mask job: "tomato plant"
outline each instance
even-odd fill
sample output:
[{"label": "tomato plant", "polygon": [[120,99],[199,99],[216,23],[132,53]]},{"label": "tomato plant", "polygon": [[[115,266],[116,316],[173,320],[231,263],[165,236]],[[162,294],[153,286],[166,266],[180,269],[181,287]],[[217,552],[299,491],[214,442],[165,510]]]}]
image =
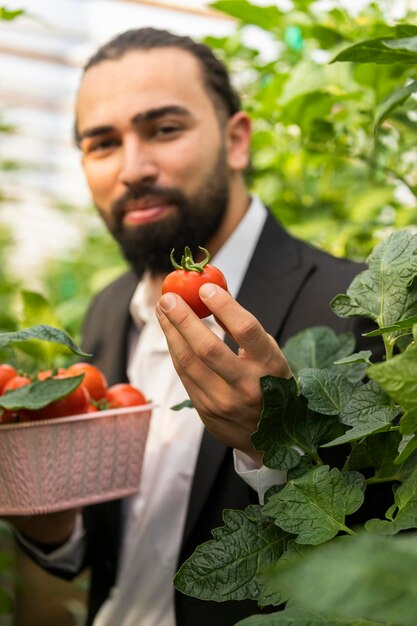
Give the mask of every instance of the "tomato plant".
[{"label": "tomato plant", "polygon": [[91,398],[96,401],[97,401],[105,397],[107,388],[107,381],[103,373],[95,366],[91,364],[82,362],[78,362],[67,368],[67,374],[74,375],[84,374],[83,384],[87,389]]},{"label": "tomato plant", "polygon": [[206,283],[214,283],[227,291],[227,282],[222,272],[214,266],[209,264],[210,258],[210,253],[199,245],[199,249],[205,253],[206,257],[199,263],[194,262],[190,248],[187,246],[181,261],[181,266],[174,260],[174,251],[173,249],[170,256],[172,265],[175,269],[165,279],[162,286],[162,293],[172,292],[182,297],[185,301],[200,318],[208,317],[212,313],[201,300],[199,296],[199,288]]},{"label": "tomato plant", "polygon": [[[242,511],[229,509],[223,512],[224,526],[213,532],[213,539],[199,546],[177,573],[173,585],[180,591],[202,600],[225,601],[255,600],[263,607],[271,606],[269,614],[246,619],[238,625],[324,624],[331,626],[373,625],[414,626],[416,591],[403,592],[415,569],[417,514],[417,313],[417,235],[411,230],[393,232],[368,258],[368,268],[356,276],[345,293],[334,297],[330,306],[339,318],[363,317],[371,320],[375,328],[364,336],[380,338],[379,344],[370,342],[369,349],[354,353],[357,338],[350,332],[337,333],[323,326],[308,328],[289,338],[282,348],[293,373],[293,379],[265,376],[259,380],[263,395],[262,411],[256,432],[250,437],[255,448],[263,454],[263,464],[277,480],[266,493],[262,504],[252,504]],[[381,360],[381,346],[385,348],[385,360]]]},{"label": "tomato plant", "polygon": [[114,408],[134,406],[146,404],[147,400],[141,391],[127,383],[120,383],[109,387],[106,393],[106,398],[110,408]]}]

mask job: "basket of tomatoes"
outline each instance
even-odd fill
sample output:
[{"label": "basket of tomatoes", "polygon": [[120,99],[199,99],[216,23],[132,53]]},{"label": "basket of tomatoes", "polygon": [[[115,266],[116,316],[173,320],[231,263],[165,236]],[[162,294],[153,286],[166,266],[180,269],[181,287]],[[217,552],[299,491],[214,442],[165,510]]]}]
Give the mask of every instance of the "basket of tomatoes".
[{"label": "basket of tomatoes", "polygon": [[[31,515],[58,511],[126,496],[135,492],[139,486],[142,464],[152,407],[141,391],[127,384],[108,386],[105,376],[97,367],[85,362],[77,362],[69,366],[38,371],[29,375],[7,363],[0,363],[0,515]],[[29,328],[29,338],[44,339],[41,335],[45,332],[66,345],[76,353],[86,357],[67,337],[63,331],[44,326]],[[28,340],[27,331],[0,334],[0,348],[5,335],[14,335],[13,341]]]}]

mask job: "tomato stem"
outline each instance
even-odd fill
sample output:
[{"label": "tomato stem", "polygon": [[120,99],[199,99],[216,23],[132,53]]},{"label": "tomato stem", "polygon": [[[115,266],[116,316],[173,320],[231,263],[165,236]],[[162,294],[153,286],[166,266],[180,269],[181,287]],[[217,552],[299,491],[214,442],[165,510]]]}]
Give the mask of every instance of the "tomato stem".
[{"label": "tomato stem", "polygon": [[184,254],[181,260],[181,264],[178,264],[175,259],[174,256],[175,249],[171,249],[170,258],[172,264],[174,268],[178,270],[195,271],[202,273],[205,267],[209,262],[211,257],[209,252],[205,248],[198,246],[201,251],[205,253],[205,258],[199,263],[195,263],[192,254],[191,249],[187,245],[184,250]]}]

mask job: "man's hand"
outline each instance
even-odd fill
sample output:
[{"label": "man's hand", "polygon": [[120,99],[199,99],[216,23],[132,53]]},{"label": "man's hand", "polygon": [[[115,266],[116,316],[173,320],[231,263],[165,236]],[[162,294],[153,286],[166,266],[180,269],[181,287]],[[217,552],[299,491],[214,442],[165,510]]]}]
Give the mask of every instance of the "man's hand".
[{"label": "man's hand", "polygon": [[241,450],[260,463],[262,455],[256,451],[250,440],[250,436],[256,429],[261,413],[262,397],[259,379],[265,375],[290,378],[292,374],[287,362],[273,337],[268,334],[254,316],[243,308],[224,290],[213,284],[206,284],[199,289],[200,297],[215,316],[218,322],[240,347],[237,355],[202,322],[179,296],[171,293],[162,296],[155,309],[162,329],[166,336],[173,363],[200,417],[211,434],[228,446]]}]

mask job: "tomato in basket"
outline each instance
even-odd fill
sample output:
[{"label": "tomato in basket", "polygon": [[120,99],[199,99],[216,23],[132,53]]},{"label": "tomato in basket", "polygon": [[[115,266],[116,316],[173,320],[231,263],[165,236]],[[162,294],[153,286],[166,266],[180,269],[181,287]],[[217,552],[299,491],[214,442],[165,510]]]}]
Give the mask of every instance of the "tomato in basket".
[{"label": "tomato in basket", "polygon": [[6,364],[0,364],[0,394],[2,394],[4,386],[12,379],[18,375],[16,369],[10,365]]},{"label": "tomato in basket", "polygon": [[119,383],[108,388],[106,394],[106,398],[108,402],[109,408],[118,408],[146,404],[147,400],[141,391],[129,384],[125,383]]},{"label": "tomato in basket", "polygon": [[76,376],[82,374],[84,374],[83,384],[89,392],[91,398],[96,401],[100,400],[105,397],[107,388],[107,382],[106,378],[99,368],[91,364],[83,362],[72,364],[66,371],[69,376]]},{"label": "tomato in basket", "polygon": [[2,392],[3,394],[7,392],[8,391],[12,391],[18,389],[31,383],[31,379],[29,377],[22,375],[16,375],[16,376],[10,379],[5,385]]}]

